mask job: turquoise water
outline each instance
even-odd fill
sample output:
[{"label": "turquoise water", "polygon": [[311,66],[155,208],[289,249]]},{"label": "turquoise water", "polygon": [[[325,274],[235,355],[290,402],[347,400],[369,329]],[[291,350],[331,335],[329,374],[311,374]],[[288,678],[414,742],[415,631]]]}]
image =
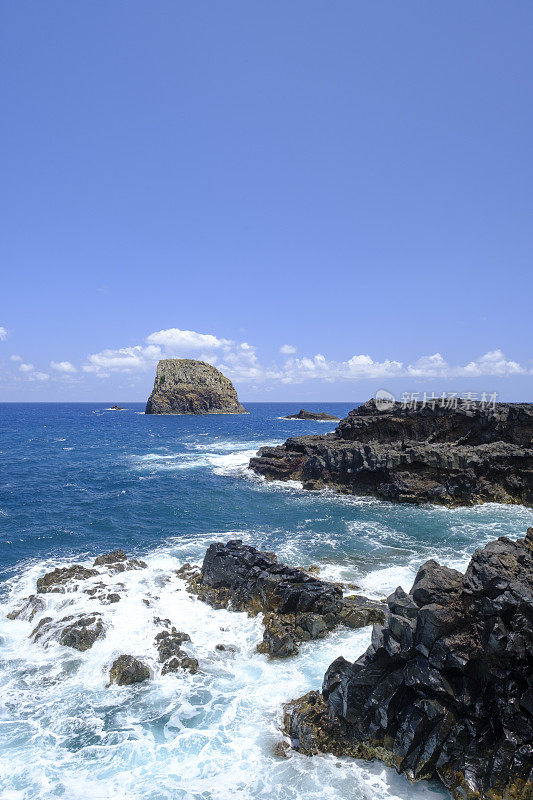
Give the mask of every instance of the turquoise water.
[{"label": "turquoise water", "polygon": [[[254,652],[261,635],[260,621],[222,610],[216,611],[189,597],[174,570],[185,561],[200,561],[209,542],[237,537],[274,552],[293,565],[318,564],[324,577],[356,582],[365,593],[381,598],[399,584],[408,590],[418,566],[430,556],[462,569],[474,549],[499,535],[520,536],[532,522],[531,509],[492,505],[463,509],[396,506],[371,499],[340,497],[330,492],[308,493],[295,484],[266,483],[246,470],[248,459],[261,445],[280,442],[289,436],[333,430],[334,424],[279,419],[301,408],[296,404],[250,404],[248,416],[145,417],[142,404],[125,404],[126,411],[108,411],[105,404],[0,404],[0,589],[5,612],[35,589],[35,580],[52,566],[78,561],[89,563],[96,554],[119,547],[146,560],[149,569],[105,578],[121,595],[120,603],[102,607],[83,593],[47,596],[46,615],[54,617],[98,608],[104,615],[107,636],[84,654],[55,645],[46,648],[27,639],[35,622],[0,618],[0,796],[11,799],[58,798],[221,800],[228,798],[414,798],[444,797],[441,788],[424,784],[413,786],[381,765],[322,757],[275,757],[283,701],[319,686],[326,667],[338,654],[353,659],[368,646],[370,631],[338,631],[326,640],[305,645],[298,657],[277,664]],[[199,659],[201,672],[194,676],[158,675],[154,644],[158,615],[191,634],[190,653]],[[124,651],[142,657],[154,672],[153,680],[137,688],[107,687],[107,672],[114,657]],[[309,408],[345,415],[349,404],[305,405]],[[238,645],[234,656],[214,650],[219,641]]]}]

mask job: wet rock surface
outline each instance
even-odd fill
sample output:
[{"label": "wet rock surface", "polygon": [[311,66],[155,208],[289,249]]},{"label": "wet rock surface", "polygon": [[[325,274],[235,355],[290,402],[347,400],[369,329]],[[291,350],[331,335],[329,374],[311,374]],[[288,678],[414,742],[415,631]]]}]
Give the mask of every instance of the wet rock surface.
[{"label": "wet rock surface", "polygon": [[190,359],[166,359],[159,361],[153,390],[147,402],[145,414],[197,414],[248,413],[238,400],[237,393],[231,381],[213,366],[204,362]]},{"label": "wet rock surface", "polygon": [[150,672],[148,667],[141,661],[133,656],[124,654],[120,656],[113,662],[109,676],[111,684],[116,684],[121,686],[134,684],[144,682],[150,678]]},{"label": "wet rock surface", "polygon": [[353,664],[340,656],[330,665],[324,677],[322,692],[311,692],[286,706],[285,729],[297,749],[310,755],[321,752],[380,759],[412,779],[439,778],[457,800],[530,800],[533,796],[533,528],[529,529],[525,539],[513,541],[503,537],[475,552],[464,575],[430,560],[420,568],[409,595],[399,587],[388,599],[387,621],[374,627],[371,647]]},{"label": "wet rock surface", "polygon": [[31,639],[46,646],[55,641],[63,645],[83,652],[91,648],[97,640],[103,638],[106,633],[100,613],[94,614],[81,614],[67,616],[59,620],[54,620],[50,617],[43,617],[30,635]]},{"label": "wet rock surface", "polygon": [[340,418],[329,414],[325,412],[321,412],[317,413],[308,411],[304,409],[302,409],[296,414],[284,416],[285,419],[300,419],[305,420],[328,421],[340,421]]},{"label": "wet rock surface", "polygon": [[215,608],[228,608],[238,611],[247,611],[251,616],[263,612],[265,629],[263,639],[258,649],[274,657],[286,657],[297,653],[299,643],[324,636],[340,624],[350,627],[360,627],[384,619],[385,610],[383,604],[358,596],[344,598],[341,588],[337,585],[323,581],[302,570],[279,564],[274,554],[260,551],[237,540],[232,540],[226,544],[214,543],[207,549],[201,572],[186,564],[177,572],[188,582],[189,589]]},{"label": "wet rock surface", "polygon": [[146,563],[144,561],[133,558],[128,559],[125,553],[121,549],[98,556],[94,561],[93,566],[105,566],[109,572],[114,573],[122,572],[135,569],[143,569],[147,567]]},{"label": "wet rock surface", "polygon": [[37,591],[40,593],[51,593],[53,592],[62,593],[67,592],[67,584],[71,584],[68,588],[71,591],[76,589],[79,582],[98,575],[98,570],[87,568],[78,564],[71,565],[73,566],[62,568],[56,568],[37,580]]},{"label": "wet rock surface", "polygon": [[300,480],[306,489],[318,489],[327,486],[340,492],[374,496],[396,502],[427,502],[450,505],[467,505],[489,501],[533,505],[533,404],[512,404],[498,403],[493,407],[480,408],[460,399],[455,408],[418,404],[406,409],[398,402],[388,410],[379,410],[372,400],[351,411],[339,424],[334,432],[319,436],[291,437],[282,446],[262,448],[250,462],[250,468],[267,479]]},{"label": "wet rock surface", "polygon": [[200,667],[197,659],[190,656],[180,647],[186,642],[190,642],[191,638],[189,634],[177,630],[174,626],[169,630],[164,630],[157,634],[155,638],[159,662],[163,664],[161,674],[164,675],[170,672],[177,672],[180,670],[185,670],[195,675]]}]

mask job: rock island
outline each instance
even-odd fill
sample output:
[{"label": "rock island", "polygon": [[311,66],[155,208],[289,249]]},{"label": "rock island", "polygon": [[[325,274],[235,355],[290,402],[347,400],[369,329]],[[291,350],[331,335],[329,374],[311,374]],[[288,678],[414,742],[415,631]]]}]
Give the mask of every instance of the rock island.
[{"label": "rock island", "polygon": [[231,381],[213,366],[204,362],[190,359],[165,359],[159,361],[154,386],[146,405],[145,414],[235,414],[248,413],[238,400],[237,393]]}]

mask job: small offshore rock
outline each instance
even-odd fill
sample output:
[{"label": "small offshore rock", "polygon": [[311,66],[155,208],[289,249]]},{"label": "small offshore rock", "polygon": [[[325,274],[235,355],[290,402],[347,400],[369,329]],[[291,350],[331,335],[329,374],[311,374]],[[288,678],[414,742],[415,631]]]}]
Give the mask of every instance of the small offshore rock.
[{"label": "small offshore rock", "polygon": [[318,420],[319,421],[340,421],[339,417],[329,414],[325,412],[310,412],[302,408],[297,414],[289,415],[285,416],[284,419]]},{"label": "small offshore rock", "polygon": [[113,663],[109,675],[111,684],[114,683],[121,686],[144,682],[150,678],[150,672],[148,667],[138,659],[130,655],[120,655]]}]

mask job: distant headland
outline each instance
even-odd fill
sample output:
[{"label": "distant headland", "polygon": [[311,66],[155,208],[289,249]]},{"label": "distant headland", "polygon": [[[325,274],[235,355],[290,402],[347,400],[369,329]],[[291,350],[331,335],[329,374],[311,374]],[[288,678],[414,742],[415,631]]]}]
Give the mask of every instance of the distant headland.
[{"label": "distant headland", "polygon": [[147,402],[145,412],[147,414],[237,414],[248,413],[239,401],[236,391],[231,381],[213,366],[201,361],[189,359],[165,359],[159,361],[153,390]]}]

